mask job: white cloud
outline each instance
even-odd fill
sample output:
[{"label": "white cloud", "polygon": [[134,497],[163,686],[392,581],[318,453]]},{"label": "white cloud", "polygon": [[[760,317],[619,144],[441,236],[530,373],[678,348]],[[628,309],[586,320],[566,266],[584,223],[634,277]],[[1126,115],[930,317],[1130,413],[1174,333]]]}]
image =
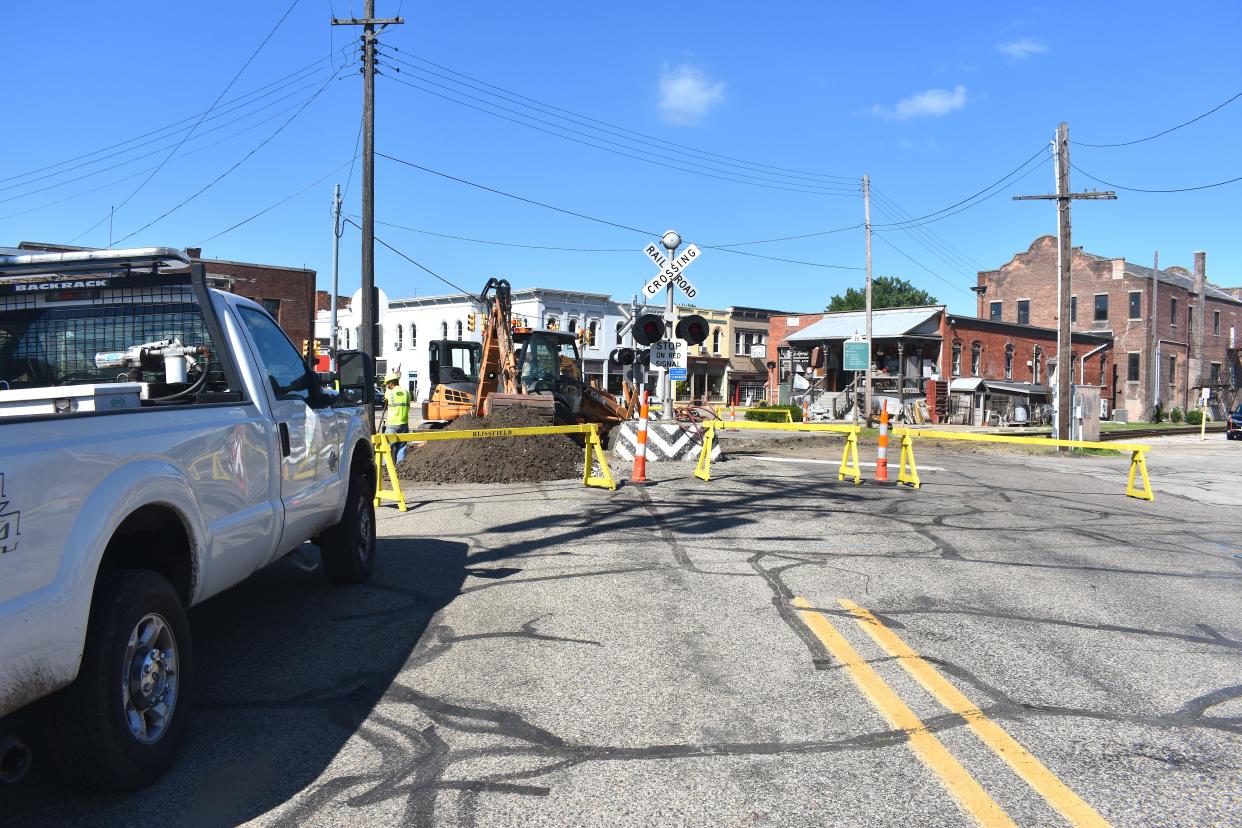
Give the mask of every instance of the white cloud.
[{"label": "white cloud", "polygon": [[725,82],[711,80],[700,70],[686,64],[682,64],[676,67],[664,66],[659,81],[660,98],[659,107],[664,120],[670,124],[683,125],[693,124],[703,119],[711,109],[724,100]]},{"label": "white cloud", "polygon": [[872,108],[872,113],[883,117],[901,120],[918,117],[931,116],[939,117],[964,107],[967,102],[967,88],[958,84],[953,90],[932,89],[914,94],[898,101],[894,107],[889,108],[876,103]]},{"label": "white cloud", "polygon": [[1018,40],[1000,44],[995,47],[997,51],[1016,59],[1024,59],[1033,55],[1048,51],[1048,45],[1029,38],[1023,38]]}]

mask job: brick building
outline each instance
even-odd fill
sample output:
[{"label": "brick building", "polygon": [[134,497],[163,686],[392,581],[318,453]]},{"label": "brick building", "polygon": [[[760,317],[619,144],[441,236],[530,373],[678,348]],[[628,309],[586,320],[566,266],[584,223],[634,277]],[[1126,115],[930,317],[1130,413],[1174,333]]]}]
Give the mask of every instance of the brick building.
[{"label": "brick building", "polygon": [[[793,367],[799,364],[805,365],[810,352],[791,348],[787,340],[788,336],[799,331],[823,318],[825,314],[821,313],[809,314],[774,314],[769,318],[767,374],[767,401],[773,405],[788,401],[790,377]],[[823,370],[813,372],[822,376]]]},{"label": "brick building", "polygon": [[[1196,252],[1193,271],[1180,267],[1163,268],[1155,280],[1153,269],[1115,257],[1098,256],[1074,247],[1072,255],[1071,331],[1112,333],[1115,357],[1104,398],[1122,415],[1132,420],[1148,419],[1157,400],[1167,409],[1193,407],[1202,387],[1211,387],[1219,414],[1236,403],[1242,374],[1238,338],[1242,331],[1242,288],[1220,288],[1206,281],[1206,255]],[[1055,237],[1044,235],[997,270],[978,272],[978,315],[980,319],[1055,328],[1057,324],[1057,245]],[[1156,314],[1152,315],[1154,290]]]},{"label": "brick building", "polygon": [[[253,300],[266,308],[300,349],[303,340],[312,336],[316,292],[315,285],[316,272],[310,269],[213,259],[202,259],[200,248],[187,248],[186,252],[193,261],[205,263],[210,287],[229,291]],[[97,249],[55,244],[23,241],[19,245],[19,249],[52,252],[88,250]]]}]

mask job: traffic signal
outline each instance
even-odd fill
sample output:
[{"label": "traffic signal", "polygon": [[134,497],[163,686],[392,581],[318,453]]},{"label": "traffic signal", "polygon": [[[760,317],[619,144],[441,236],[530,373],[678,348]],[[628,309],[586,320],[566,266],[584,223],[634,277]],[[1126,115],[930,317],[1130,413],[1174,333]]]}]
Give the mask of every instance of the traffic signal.
[{"label": "traffic signal", "polygon": [[610,362],[615,365],[622,366],[632,365],[635,361],[636,357],[636,353],[634,349],[626,347],[620,347],[615,349],[610,353],[609,358]]},{"label": "traffic signal", "polygon": [[708,323],[702,316],[695,314],[681,318],[677,323],[675,330],[676,336],[691,346],[702,344],[708,337]]},{"label": "traffic signal", "polygon": [[468,314],[467,324],[467,328],[470,332],[474,332],[476,329],[476,314],[472,312]]},{"label": "traffic signal", "polygon": [[310,343],[314,340],[304,339],[303,338],[302,353],[304,357],[311,357],[311,347]]},{"label": "traffic signal", "polygon": [[633,335],[637,344],[644,345],[650,345],[664,338],[666,330],[665,322],[660,314],[644,314],[639,316],[634,326]]}]

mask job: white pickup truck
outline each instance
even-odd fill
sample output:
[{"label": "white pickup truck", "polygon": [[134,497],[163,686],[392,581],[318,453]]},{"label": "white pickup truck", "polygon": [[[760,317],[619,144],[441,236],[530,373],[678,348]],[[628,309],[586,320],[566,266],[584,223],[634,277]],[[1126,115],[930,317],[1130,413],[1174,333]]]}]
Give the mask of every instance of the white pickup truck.
[{"label": "white pickup truck", "polygon": [[355,584],[368,578],[375,558],[374,465],[365,408],[374,393],[373,363],[364,354],[340,354],[339,392],[324,389],[285,333],[263,307],[237,295],[209,288],[204,267],[174,249],[0,254],[0,779],[18,779],[31,761],[30,751],[4,724],[35,709],[56,746],[49,757],[73,778],[97,786],[124,790],[149,783],[171,763],[186,730],[196,680],[186,609],[240,581],[309,540],[317,544],[328,579]]}]

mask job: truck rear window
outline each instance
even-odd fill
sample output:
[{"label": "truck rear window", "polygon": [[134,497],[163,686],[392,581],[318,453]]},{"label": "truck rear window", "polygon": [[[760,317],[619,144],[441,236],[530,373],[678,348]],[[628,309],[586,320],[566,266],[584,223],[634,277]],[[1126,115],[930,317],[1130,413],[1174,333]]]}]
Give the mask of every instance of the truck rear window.
[{"label": "truck rear window", "polygon": [[179,342],[186,346],[206,346],[209,352],[194,359],[183,386],[202,380],[199,390],[220,391],[228,389],[198,307],[194,302],[162,301],[145,303],[45,306],[0,310],[0,390],[123,382],[138,382],[162,386],[168,381],[162,359],[126,360],[119,355],[134,354],[137,347],[165,342]]}]

